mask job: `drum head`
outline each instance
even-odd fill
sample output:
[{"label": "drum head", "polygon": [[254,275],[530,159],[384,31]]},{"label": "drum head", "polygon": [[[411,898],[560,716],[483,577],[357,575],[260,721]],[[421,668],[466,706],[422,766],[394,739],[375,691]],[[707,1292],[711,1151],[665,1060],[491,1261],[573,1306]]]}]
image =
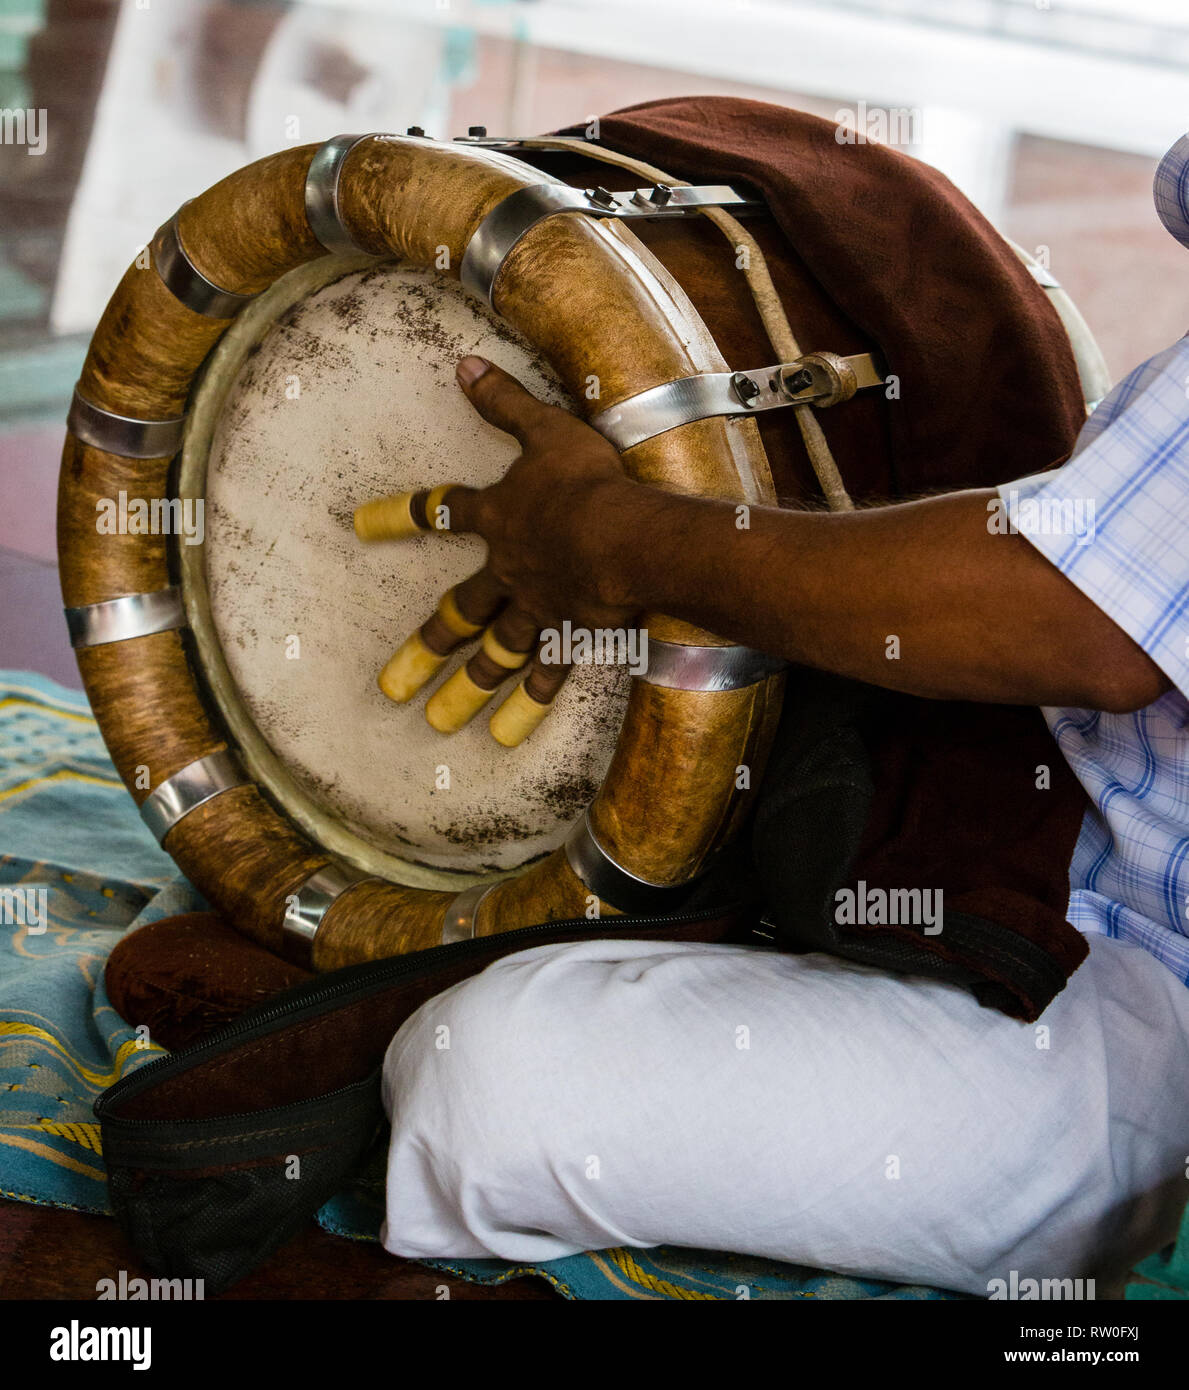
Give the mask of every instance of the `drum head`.
[{"label": "drum head", "polygon": [[353,534],[354,507],[376,496],[449,482],[494,483],[517,454],[516,442],[479,418],[454,382],[454,363],[469,351],[491,358],[544,400],[570,404],[545,360],[451,279],[391,261],[329,257],[287,274],[239,316],[213,354],[195,393],[179,477],[180,495],[204,499],[205,544],[176,546],[181,580],[207,694],[229,728],[253,777],[316,842],[362,870],[417,887],[453,887],[516,871],[558,846],[603,780],[622,721],[630,679],[622,667],[576,667],[541,728],[515,750],[495,744],[482,714],[458,735],[440,736],[424,720],[424,702],[459,659],[405,707],[392,704],[377,687],[377,675],[400,642],[429,616],[442,593],[481,565],[485,547],[474,537],[436,536],[365,546]]}]

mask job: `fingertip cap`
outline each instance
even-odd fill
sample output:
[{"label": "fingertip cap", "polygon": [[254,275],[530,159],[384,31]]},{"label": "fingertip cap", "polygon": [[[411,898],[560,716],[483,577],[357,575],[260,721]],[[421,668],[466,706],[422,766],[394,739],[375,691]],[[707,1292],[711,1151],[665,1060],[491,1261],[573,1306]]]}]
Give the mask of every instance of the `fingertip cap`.
[{"label": "fingertip cap", "polygon": [[425,643],[418,631],[411,635],[385,666],[378,679],[380,689],[392,701],[403,704],[412,698],[440,669],[447,658],[432,651]]},{"label": "fingertip cap", "polygon": [[407,492],[401,494],[372,500],[358,507],[354,513],[354,527],[357,537],[365,542],[388,539],[402,539],[421,534],[423,529],[413,519],[411,504],[414,494]]},{"label": "fingertip cap", "polygon": [[439,732],[448,734],[456,732],[469,723],[491,698],[494,692],[482,688],[475,683],[464,666],[455,672],[430,698],[426,705],[425,716],[428,723]]},{"label": "fingertip cap", "polygon": [[517,685],[505,701],[494,711],[489,722],[489,729],[494,739],[504,747],[513,748],[525,741],[545,718],[552,706],[552,701],[542,704],[531,697],[522,683]]}]

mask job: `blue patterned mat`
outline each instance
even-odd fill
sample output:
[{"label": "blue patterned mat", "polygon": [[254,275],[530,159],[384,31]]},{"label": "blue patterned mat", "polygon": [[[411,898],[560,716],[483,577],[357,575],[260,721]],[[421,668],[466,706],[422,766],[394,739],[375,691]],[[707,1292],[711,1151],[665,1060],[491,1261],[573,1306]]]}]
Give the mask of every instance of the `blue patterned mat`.
[{"label": "blue patterned mat", "polygon": [[162,1051],[125,1024],[108,1002],[102,976],[107,955],[125,930],[201,903],[145,829],[111,763],[83,695],[29,673],[0,672],[0,1196],[94,1212],[108,1210],[98,1131],[90,1109],[100,1091]]},{"label": "blue patterned mat", "polygon": [[[97,1213],[109,1212],[94,1102],[100,1092],[162,1051],[123,1022],[107,1000],[103,975],[107,955],[121,935],[151,921],[206,905],[149,835],[108,757],[84,696],[31,673],[0,671],[0,1197]],[[497,1283],[530,1272],[546,1279],[565,1296],[578,1299],[952,1299],[957,1294],[837,1275],[740,1256],[664,1248],[592,1252],[527,1268],[483,1260],[426,1262],[478,1283]],[[326,1229],[353,1239],[377,1240],[383,1205],[383,1152],[356,1184],[324,1207],[319,1218]],[[1147,1261],[1132,1297],[1184,1298],[1189,1280],[1189,1230],[1179,1250]]]}]

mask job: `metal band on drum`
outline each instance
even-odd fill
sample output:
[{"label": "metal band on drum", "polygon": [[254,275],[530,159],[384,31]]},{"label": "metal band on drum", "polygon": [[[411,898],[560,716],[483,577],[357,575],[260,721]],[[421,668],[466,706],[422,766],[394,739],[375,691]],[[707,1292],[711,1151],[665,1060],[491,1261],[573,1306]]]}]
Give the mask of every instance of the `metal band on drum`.
[{"label": "metal band on drum", "polygon": [[146,460],[172,457],[181,447],[186,420],[185,415],[163,420],[147,420],[118,414],[99,407],[82,395],[76,385],[66,423],[68,431],[83,443],[118,457]]},{"label": "metal band on drum", "polygon": [[178,230],[178,212],[158,230],[150,244],[153,265],[166,288],[186,307],[203,316],[218,319],[232,318],[256,297],[226,290],[209,280],[193,263],[182,246]]},{"label": "metal band on drum", "polygon": [[656,185],[652,188],[612,194],[604,189],[583,190],[564,185],[542,184],[522,188],[506,196],[488,213],[469,240],[460,268],[460,281],[465,288],[493,307],[494,285],[504,261],[521,239],[540,221],[563,212],[580,212],[591,216],[615,218],[680,216],[704,207],[728,207],[738,211],[758,209],[764,204],[746,198],[727,185],[701,187]]},{"label": "metal band on drum", "polygon": [[754,649],[740,645],[718,646],[683,645],[650,638],[648,645],[648,667],[639,679],[654,686],[689,691],[723,691],[748,687],[783,671],[789,663]]},{"label": "metal band on drum", "polygon": [[448,906],[444,915],[442,933],[442,944],[453,944],[474,938],[479,906],[496,885],[480,883],[472,886],[460,893]]},{"label": "metal band on drum", "polygon": [[360,883],[379,881],[375,876],[343,864],[329,863],[310,875],[294,894],[288,895],[286,911],[282,922],[282,938],[286,957],[307,968],[311,968],[315,938],[327,912],[347,890]]},{"label": "metal band on drum", "polygon": [[170,831],[191,811],[227,790],[250,783],[234,754],[224,749],[194,761],[159,784],[140,806],[141,817],[159,843],[163,842]]},{"label": "metal band on drum", "polygon": [[376,137],[373,133],[359,135],[347,134],[334,137],[319,147],[310,163],[305,185],[305,205],[307,220],[316,239],[329,253],[343,255],[355,253],[362,249],[354,241],[343,224],[339,204],[339,186],[342,170],[348,155],[361,142]]},{"label": "metal band on drum", "polygon": [[688,893],[693,884],[693,878],[677,884],[658,884],[638,877],[618,863],[599,842],[592,829],[588,810],[572,829],[565,843],[565,852],[570,868],[593,895],[624,913],[646,915],[656,914],[672,907]]},{"label": "metal band on drum", "polygon": [[84,606],[68,607],[64,610],[72,647],[82,649],[136,638],[185,627],[187,620],[179,586],[170,586],[163,589],[135,595],[129,595]]}]

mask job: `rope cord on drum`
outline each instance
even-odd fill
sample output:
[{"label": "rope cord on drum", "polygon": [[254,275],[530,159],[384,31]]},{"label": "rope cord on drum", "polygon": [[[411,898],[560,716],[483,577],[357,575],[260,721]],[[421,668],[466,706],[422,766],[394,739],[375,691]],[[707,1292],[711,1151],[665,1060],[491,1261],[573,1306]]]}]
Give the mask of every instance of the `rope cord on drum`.
[{"label": "rope cord on drum", "polygon": [[[741,249],[746,250],[746,264],[742,271],[772,346],[780,361],[794,361],[803,355],[776,290],[764,255],[758,244],[735,217],[722,208],[703,208],[702,214],[715,224],[734,245],[737,253]],[[807,403],[792,407],[812,466],[830,510],[835,511],[853,510],[853,504],[813,406]],[[520,140],[524,147],[562,148],[617,166],[655,182],[662,182],[675,186],[689,186],[688,181],[675,179],[656,167],[637,159],[595,146],[581,138],[560,136]]]}]

